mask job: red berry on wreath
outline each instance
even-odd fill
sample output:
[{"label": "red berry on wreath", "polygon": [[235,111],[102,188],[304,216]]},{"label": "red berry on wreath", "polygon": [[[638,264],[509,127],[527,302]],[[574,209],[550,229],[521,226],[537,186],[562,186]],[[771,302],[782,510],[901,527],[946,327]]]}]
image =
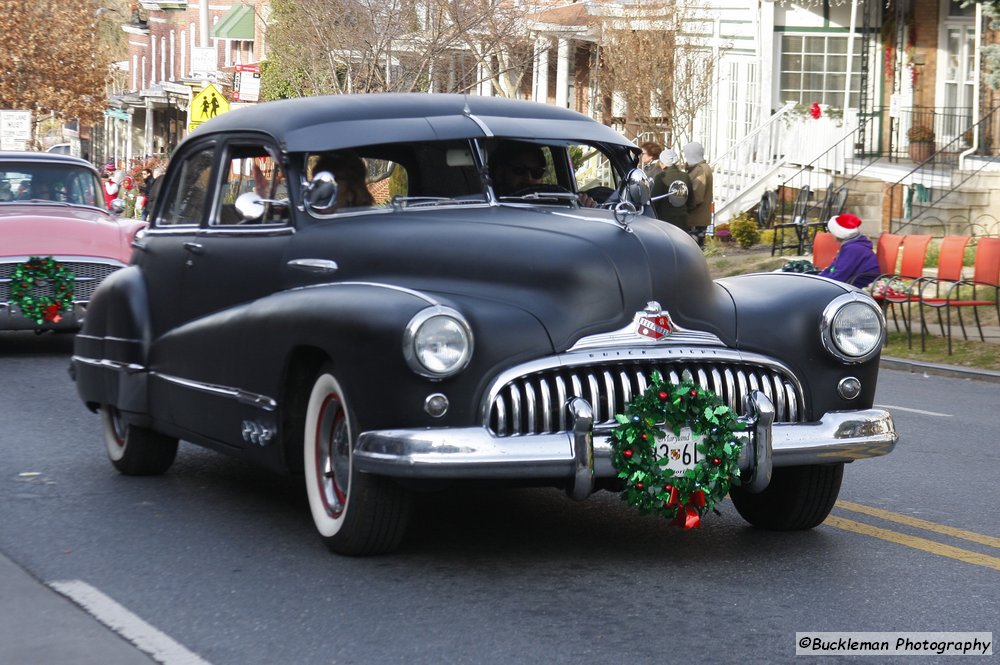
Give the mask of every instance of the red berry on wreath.
[{"label": "red berry on wreath", "polygon": [[717,457],[713,457],[712,460],[713,465],[717,465],[716,466],[720,465],[722,460],[721,459]]},{"label": "red berry on wreath", "polygon": [[698,391],[696,389],[692,389],[689,394],[690,394],[691,397],[695,397],[698,395]]},{"label": "red berry on wreath", "polygon": [[643,433],[641,434],[641,438],[643,441],[647,441],[648,439],[648,435],[647,433]]},{"label": "red berry on wreath", "polygon": [[628,459],[629,459],[633,456],[633,452],[631,449],[627,449],[623,451],[622,455]]},{"label": "red berry on wreath", "polygon": [[665,391],[661,391],[658,393],[658,397],[661,401],[665,401],[667,400],[669,396],[667,392]]},{"label": "red berry on wreath", "polygon": [[644,483],[640,481],[636,483],[636,489],[641,490],[643,490],[645,486],[644,487]]}]

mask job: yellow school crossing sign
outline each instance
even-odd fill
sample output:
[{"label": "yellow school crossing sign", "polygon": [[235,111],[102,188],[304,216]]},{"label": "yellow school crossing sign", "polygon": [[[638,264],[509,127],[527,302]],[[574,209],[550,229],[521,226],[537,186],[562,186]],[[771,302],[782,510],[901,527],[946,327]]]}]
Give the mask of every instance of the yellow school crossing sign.
[{"label": "yellow school crossing sign", "polygon": [[223,95],[220,90],[212,84],[207,84],[203,90],[194,96],[189,108],[189,131],[192,131],[202,123],[230,110],[230,103]]}]

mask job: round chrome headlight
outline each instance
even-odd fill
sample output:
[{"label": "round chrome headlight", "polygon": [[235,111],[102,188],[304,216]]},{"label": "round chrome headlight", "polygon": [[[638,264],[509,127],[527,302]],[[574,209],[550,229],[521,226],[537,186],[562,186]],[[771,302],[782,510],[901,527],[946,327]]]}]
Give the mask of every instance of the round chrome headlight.
[{"label": "round chrome headlight", "polygon": [[405,329],[403,344],[403,353],[410,368],[416,373],[432,379],[441,379],[456,374],[465,368],[471,359],[473,348],[473,339],[470,327],[461,314],[454,309],[442,306],[434,306],[421,311],[412,318]]},{"label": "round chrome headlight", "polygon": [[846,363],[859,363],[870,359],[879,352],[885,340],[885,322],[883,314],[875,302],[865,295],[858,292],[852,292],[836,297],[825,309],[822,320],[822,338],[824,346],[833,355]]}]

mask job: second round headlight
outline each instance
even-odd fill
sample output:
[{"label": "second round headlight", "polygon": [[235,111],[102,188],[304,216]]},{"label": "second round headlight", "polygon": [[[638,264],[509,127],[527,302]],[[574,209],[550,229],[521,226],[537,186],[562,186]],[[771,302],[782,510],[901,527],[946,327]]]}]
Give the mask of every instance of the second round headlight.
[{"label": "second round headlight", "polygon": [[414,372],[429,378],[440,379],[456,374],[466,367],[471,359],[473,348],[473,339],[471,331],[463,316],[454,309],[442,306],[434,306],[421,311],[411,319],[406,328],[403,343],[403,352],[408,364]]}]

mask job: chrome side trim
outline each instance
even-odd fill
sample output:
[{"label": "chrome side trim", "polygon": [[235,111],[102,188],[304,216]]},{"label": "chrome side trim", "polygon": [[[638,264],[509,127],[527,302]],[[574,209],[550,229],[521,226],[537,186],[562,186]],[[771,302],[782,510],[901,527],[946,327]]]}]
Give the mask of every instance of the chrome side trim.
[{"label": "chrome side trim", "polygon": [[151,377],[158,379],[183,387],[214,395],[233,398],[242,403],[251,406],[267,411],[275,411],[277,407],[277,402],[269,397],[239,389],[196,381],[153,371],[149,373]]},{"label": "chrome side trim", "polygon": [[294,235],[296,232],[294,227],[290,227],[285,222],[280,225],[244,225],[233,227],[217,226],[213,226],[205,228],[198,228],[197,232],[197,236],[202,237],[225,236],[253,236],[274,237],[288,235]]},{"label": "chrome side trim", "polygon": [[81,356],[73,355],[70,362],[74,362],[101,368],[116,370],[123,370],[129,373],[141,372],[145,370],[146,366],[133,363],[126,363],[104,359],[95,359]]},{"label": "chrome side trim", "polygon": [[367,286],[376,287],[408,294],[421,299],[431,305],[437,306],[442,303],[424,293],[413,289],[389,284],[373,282],[352,281],[350,282],[328,282],[297,287],[289,290],[293,291],[323,287],[340,286]]}]

